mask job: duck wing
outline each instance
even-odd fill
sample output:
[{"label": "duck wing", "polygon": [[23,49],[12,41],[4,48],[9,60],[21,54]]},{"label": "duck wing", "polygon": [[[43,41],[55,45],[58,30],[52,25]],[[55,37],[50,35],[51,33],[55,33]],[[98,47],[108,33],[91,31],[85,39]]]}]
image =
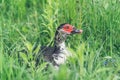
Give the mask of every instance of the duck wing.
[{"label": "duck wing", "polygon": [[52,56],[54,52],[54,47],[41,46],[40,50],[38,54],[38,56],[36,62],[38,64],[40,63],[41,57],[44,61],[51,62],[52,62],[53,58]]}]

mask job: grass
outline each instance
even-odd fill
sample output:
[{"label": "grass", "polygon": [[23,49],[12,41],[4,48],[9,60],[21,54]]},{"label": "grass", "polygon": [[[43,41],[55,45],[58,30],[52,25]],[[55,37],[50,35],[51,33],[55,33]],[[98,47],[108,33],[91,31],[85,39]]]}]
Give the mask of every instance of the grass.
[{"label": "grass", "polygon": [[[119,37],[120,31],[120,1],[118,0],[62,0],[1,0],[0,3],[0,59],[0,80],[119,80],[120,78],[120,35]],[[74,56],[68,59],[69,64],[65,64],[61,66],[59,71],[55,71],[51,66],[47,71],[44,71],[46,64],[45,62],[41,63],[36,69],[35,64],[35,58],[33,54],[37,53],[41,45],[48,45],[52,42],[56,28],[62,23],[66,23],[66,22],[76,26],[78,28],[80,28],[84,31],[82,35],[74,35],[69,37],[66,42],[68,49],[72,52]],[[22,64],[18,61],[18,51],[23,50],[21,49],[26,49],[29,54],[28,55],[22,54],[20,56],[23,60]],[[26,68],[27,65],[30,65],[30,67]],[[37,48],[34,49],[35,45]]]}]

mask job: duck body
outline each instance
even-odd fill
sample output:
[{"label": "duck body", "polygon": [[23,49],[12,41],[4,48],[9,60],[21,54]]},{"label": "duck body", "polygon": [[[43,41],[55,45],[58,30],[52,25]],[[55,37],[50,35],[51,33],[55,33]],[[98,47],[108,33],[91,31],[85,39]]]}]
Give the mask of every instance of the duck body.
[{"label": "duck body", "polygon": [[51,63],[55,66],[58,66],[65,63],[67,58],[67,57],[71,56],[71,53],[66,49],[65,44],[66,43],[62,43],[58,46],[61,46],[59,48],[51,47],[46,47],[42,48],[44,49],[42,53],[43,53],[44,60]]},{"label": "duck body", "polygon": [[[53,66],[58,67],[62,64],[64,64],[66,61],[68,57],[72,55],[67,49],[65,43],[65,41],[67,37],[68,36],[72,34],[78,33],[82,33],[82,30],[80,30],[74,29],[76,28],[71,25],[67,23],[63,23],[65,24],[62,24],[57,28],[54,39],[54,46],[52,47],[41,47],[40,54],[42,54],[44,61],[46,61],[50,63],[52,63]],[[39,59],[41,55],[38,57],[38,62],[39,60]]]},{"label": "duck body", "polygon": [[[45,62],[52,63],[52,65],[56,67],[57,69],[62,63],[63,65],[66,61],[68,57],[72,55],[66,48],[65,43],[64,42],[60,44],[58,49],[58,46],[57,48],[55,47],[47,47],[45,46],[41,47],[41,51],[42,49],[41,53]],[[41,55],[40,54],[40,56],[41,56]],[[39,56],[39,58],[40,58],[40,57]]]}]

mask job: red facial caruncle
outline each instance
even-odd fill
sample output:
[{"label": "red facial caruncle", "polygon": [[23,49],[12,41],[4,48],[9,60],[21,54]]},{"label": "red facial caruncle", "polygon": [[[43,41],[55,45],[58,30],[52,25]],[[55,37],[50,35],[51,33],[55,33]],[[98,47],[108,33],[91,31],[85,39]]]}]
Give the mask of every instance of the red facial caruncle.
[{"label": "red facial caruncle", "polygon": [[64,32],[66,32],[70,34],[73,30],[73,26],[69,24],[65,24],[63,27]]}]

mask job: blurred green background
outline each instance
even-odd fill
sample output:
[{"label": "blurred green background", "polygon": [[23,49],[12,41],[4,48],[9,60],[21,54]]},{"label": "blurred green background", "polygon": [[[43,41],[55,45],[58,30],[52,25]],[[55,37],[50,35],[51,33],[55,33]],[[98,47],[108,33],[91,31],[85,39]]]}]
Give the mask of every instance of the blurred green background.
[{"label": "blurred green background", "polygon": [[[116,80],[120,79],[120,62],[119,64],[120,58],[120,0],[0,0],[0,44],[0,80],[56,80],[111,80],[115,79]],[[71,24],[75,26],[80,29],[83,29],[83,33],[80,35],[73,35],[67,38],[66,44],[71,52],[72,51],[75,56],[69,59],[71,67],[66,64],[62,66],[58,72],[54,71],[54,69],[50,69],[47,71],[42,71],[45,67],[46,63],[42,63],[36,70],[35,67],[35,63],[34,58],[32,55],[32,50],[37,43],[38,48],[35,51],[36,54],[39,48],[39,47],[45,45],[49,45],[53,40],[56,28],[61,24],[66,22]],[[22,56],[24,64],[19,64],[18,57],[18,51],[23,49],[27,49],[29,54],[27,56],[23,54]],[[25,69],[27,64],[31,65],[30,68]]]}]

